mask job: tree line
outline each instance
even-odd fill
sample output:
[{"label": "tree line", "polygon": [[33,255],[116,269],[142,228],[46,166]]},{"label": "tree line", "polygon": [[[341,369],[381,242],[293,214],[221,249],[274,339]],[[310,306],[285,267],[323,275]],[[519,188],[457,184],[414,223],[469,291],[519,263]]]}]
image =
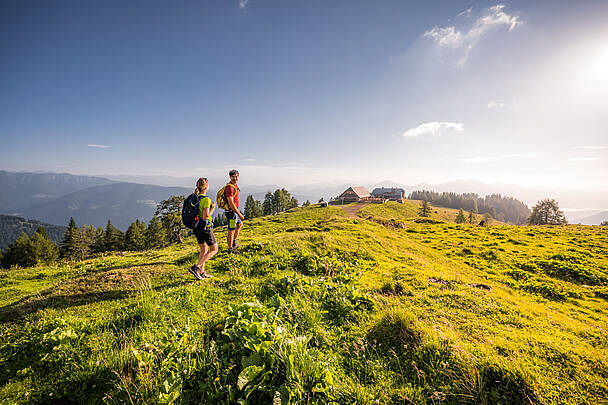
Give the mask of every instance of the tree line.
[{"label": "tree line", "polygon": [[[154,215],[148,224],[138,219],[132,223],[124,233],[108,220],[105,228],[88,225],[78,226],[72,217],[69,222],[68,227],[59,246],[50,240],[44,227],[40,225],[30,239],[24,232],[8,247],[5,253],[0,252],[0,264],[4,269],[14,265],[25,267],[40,264],[51,264],[62,258],[70,260],[81,260],[97,253],[116,251],[139,251],[154,248],[181,241],[191,231],[182,227],[181,210],[185,196],[172,196],[158,204]],[[247,219],[264,215],[275,214],[298,206],[298,200],[283,188],[267,193],[263,202],[256,201],[251,195],[247,197],[244,213]],[[219,213],[213,221],[215,227],[226,225],[227,221],[224,213]]]},{"label": "tree line", "polygon": [[[281,188],[282,189],[277,189],[273,192],[266,192],[263,202],[254,199],[253,195],[249,195],[246,200],[244,214],[245,218],[248,219],[269,215],[276,214],[299,206],[298,200],[294,197],[285,189]],[[307,205],[311,205],[309,201]]]},{"label": "tree line", "polygon": [[493,218],[500,221],[518,225],[526,223],[530,215],[530,209],[522,202],[512,197],[504,197],[499,194],[488,195],[483,198],[474,193],[467,193],[459,194],[451,192],[446,192],[440,193],[433,191],[421,190],[411,192],[408,198],[414,200],[420,200],[427,201],[436,205],[448,208],[461,209],[465,211],[482,214],[488,214]]}]

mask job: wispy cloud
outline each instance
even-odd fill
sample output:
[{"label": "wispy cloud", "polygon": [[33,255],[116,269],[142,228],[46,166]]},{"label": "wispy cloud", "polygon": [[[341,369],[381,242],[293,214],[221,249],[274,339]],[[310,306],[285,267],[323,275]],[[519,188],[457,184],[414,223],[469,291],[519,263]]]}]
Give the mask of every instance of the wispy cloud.
[{"label": "wispy cloud", "polygon": [[541,155],[534,152],[529,153],[509,154],[505,155],[489,156],[484,156],[456,159],[466,163],[476,164],[497,161],[509,159],[526,158],[534,158],[541,157]]},{"label": "wispy cloud", "polygon": [[569,160],[568,161],[573,162],[577,162],[594,161],[599,160],[599,158],[593,157],[571,157],[567,159]]},{"label": "wispy cloud", "polygon": [[95,148],[106,149],[111,148],[111,146],[98,144],[87,144],[88,147]]},{"label": "wispy cloud", "polygon": [[249,2],[249,0],[239,0],[239,8],[242,9],[246,8],[246,7]]},{"label": "wispy cloud", "polygon": [[505,103],[497,102],[493,101],[487,104],[487,106],[488,109],[500,109],[504,107],[505,107]]},{"label": "wispy cloud", "polygon": [[578,149],[593,150],[601,150],[608,149],[608,147],[606,146],[576,146],[578,147],[574,147],[574,149]]},{"label": "wispy cloud", "polygon": [[465,126],[461,123],[441,122],[427,122],[420,125],[414,128],[407,130],[403,135],[403,137],[417,137],[423,135],[441,135],[447,133],[462,132]]},{"label": "wispy cloud", "polygon": [[469,8],[465,10],[457,15],[456,14],[456,18],[461,17],[470,17],[471,13],[473,9],[473,7],[469,7]]},{"label": "wispy cloud", "polygon": [[[505,6],[500,4],[487,9],[482,15],[480,15],[471,27],[467,30],[461,30],[453,25],[441,27],[435,27],[425,32],[422,37],[431,39],[441,48],[447,48],[461,52],[458,62],[458,66],[464,66],[469,54],[474,47],[481,39],[486,34],[491,30],[498,27],[505,26],[511,31],[523,22],[518,16],[507,14],[504,10]],[[470,8],[467,12],[458,15],[470,16]]]}]

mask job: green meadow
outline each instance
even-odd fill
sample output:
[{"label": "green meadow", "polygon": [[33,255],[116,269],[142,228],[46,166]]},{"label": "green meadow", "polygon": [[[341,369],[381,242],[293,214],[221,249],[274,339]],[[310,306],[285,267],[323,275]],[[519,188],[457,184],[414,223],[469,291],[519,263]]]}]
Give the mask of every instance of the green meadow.
[{"label": "green meadow", "polygon": [[65,262],[53,267],[14,268],[0,271],[0,403],[263,404],[599,404],[608,402],[608,227],[576,226],[549,227],[455,224],[456,210],[433,207],[431,218],[418,217],[419,202],[321,207],[317,205],[246,221],[238,241],[242,244],[237,255],[225,251],[225,228],[215,229],[221,250],[206,266],[213,278],[198,282],[184,273],[199,255],[195,239],[157,250],[104,254],[79,262]]}]

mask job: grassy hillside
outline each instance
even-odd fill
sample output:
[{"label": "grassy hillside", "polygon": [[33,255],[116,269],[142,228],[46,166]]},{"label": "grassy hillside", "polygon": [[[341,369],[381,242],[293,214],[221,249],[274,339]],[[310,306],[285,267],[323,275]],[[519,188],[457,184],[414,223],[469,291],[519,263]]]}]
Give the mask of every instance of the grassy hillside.
[{"label": "grassy hillside", "polygon": [[[201,282],[182,274],[198,255],[195,240],[156,251],[101,256],[86,261],[58,266],[4,270],[0,278],[0,402],[7,403],[248,403],[487,403],[590,404],[605,403],[608,396],[608,230],[597,226],[533,227],[455,225],[456,210],[439,209],[429,218],[417,218],[417,203],[369,205],[358,211],[344,210],[350,206],[298,208],[286,213],[247,221],[241,235],[241,253],[232,256],[222,249],[206,268],[215,277]],[[216,231],[222,247],[226,230]]]}]

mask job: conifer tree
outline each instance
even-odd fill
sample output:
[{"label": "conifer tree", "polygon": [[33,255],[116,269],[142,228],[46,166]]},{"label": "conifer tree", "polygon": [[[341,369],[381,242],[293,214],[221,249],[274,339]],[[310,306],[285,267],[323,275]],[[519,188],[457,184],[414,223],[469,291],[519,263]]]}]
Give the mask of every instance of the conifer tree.
[{"label": "conifer tree", "polygon": [[431,207],[428,201],[424,199],[419,210],[419,215],[423,217],[430,217]]},{"label": "conifer tree", "polygon": [[263,213],[264,215],[268,215],[273,214],[273,194],[270,192],[266,192],[264,200],[262,204],[263,209]]},{"label": "conifer tree", "polygon": [[474,214],[472,210],[470,212],[469,210],[468,221],[471,225],[474,221]]},{"label": "conifer tree", "polygon": [[83,239],[81,231],[76,224],[72,216],[69,223],[68,228],[65,232],[63,240],[60,246],[60,252],[61,256],[66,258],[71,259],[81,260],[84,256],[86,252],[84,247],[85,243]]},{"label": "conifer tree", "polygon": [[464,213],[462,209],[460,209],[457,216],[455,220],[455,222],[461,224],[466,222],[466,217],[465,219]]},{"label": "conifer tree", "polygon": [[245,208],[244,213],[245,218],[248,219],[259,217],[263,215],[263,211],[262,204],[251,195],[249,195],[246,200]]},{"label": "conifer tree", "polygon": [[3,258],[3,267],[7,268],[13,265],[25,267],[31,266],[36,264],[36,261],[32,253],[32,247],[30,239],[23,231],[20,236],[13,243],[8,246]]},{"label": "conifer tree", "polygon": [[146,229],[144,221],[140,222],[138,218],[137,220],[130,225],[126,232],[125,236],[126,248],[133,251],[143,250],[146,246],[145,233]]},{"label": "conifer tree", "polygon": [[152,248],[160,246],[164,244],[166,240],[165,232],[160,221],[156,215],[152,217],[145,232],[146,248]]},{"label": "conifer tree", "polygon": [[34,234],[30,239],[31,247],[31,252],[34,262],[39,263],[50,264],[56,261],[59,257],[59,249],[56,244],[52,242],[48,236],[43,226],[39,226]]},{"label": "conifer tree", "polygon": [[117,251],[123,249],[124,245],[124,234],[118,229],[112,225],[110,220],[108,220],[105,231],[104,236],[104,245],[105,251]]},{"label": "conifer tree", "polygon": [[218,227],[223,226],[228,224],[228,221],[224,213],[220,213],[213,219],[213,223],[214,227]]},{"label": "conifer tree", "polygon": [[302,205],[303,207],[307,207],[311,205],[310,201],[308,200],[306,200]]}]

